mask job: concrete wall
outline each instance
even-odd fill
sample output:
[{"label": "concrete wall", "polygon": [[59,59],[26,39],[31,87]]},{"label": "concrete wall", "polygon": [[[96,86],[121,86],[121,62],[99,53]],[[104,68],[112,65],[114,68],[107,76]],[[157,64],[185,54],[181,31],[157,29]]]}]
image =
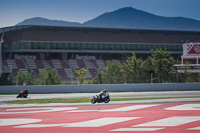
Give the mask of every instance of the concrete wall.
[{"label": "concrete wall", "polygon": [[163,83],[161,84],[111,84],[91,85],[51,85],[29,86],[0,86],[0,94],[16,94],[20,92],[20,90],[25,89],[27,89],[31,94],[40,93],[74,93],[81,92],[85,93],[92,92],[99,92],[103,89],[107,89],[110,92],[122,92],[141,91],[169,91],[180,90],[178,91],[185,90],[200,90],[200,83],[177,83],[179,84],[173,83]]}]

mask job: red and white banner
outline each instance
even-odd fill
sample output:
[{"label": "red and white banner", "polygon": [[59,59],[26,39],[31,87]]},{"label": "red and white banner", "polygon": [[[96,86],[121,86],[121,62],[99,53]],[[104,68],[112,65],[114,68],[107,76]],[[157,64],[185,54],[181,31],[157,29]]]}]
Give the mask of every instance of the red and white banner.
[{"label": "red and white banner", "polygon": [[184,44],[183,45],[183,55],[200,55],[200,43],[186,43]]}]

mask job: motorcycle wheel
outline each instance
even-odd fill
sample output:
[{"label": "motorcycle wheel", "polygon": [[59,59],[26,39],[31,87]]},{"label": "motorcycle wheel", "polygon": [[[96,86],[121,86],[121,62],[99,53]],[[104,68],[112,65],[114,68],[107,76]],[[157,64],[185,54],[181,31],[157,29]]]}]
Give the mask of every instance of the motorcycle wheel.
[{"label": "motorcycle wheel", "polygon": [[95,104],[96,102],[94,98],[92,98],[91,101],[92,104]]},{"label": "motorcycle wheel", "polygon": [[106,97],[104,100],[104,103],[108,103],[110,100],[111,99]]}]

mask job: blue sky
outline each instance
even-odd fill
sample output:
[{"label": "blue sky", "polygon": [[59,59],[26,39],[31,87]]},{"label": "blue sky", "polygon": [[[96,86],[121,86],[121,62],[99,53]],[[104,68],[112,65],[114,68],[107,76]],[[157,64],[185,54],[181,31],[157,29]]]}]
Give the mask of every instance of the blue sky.
[{"label": "blue sky", "polygon": [[124,7],[132,7],[141,10],[149,12],[157,15],[169,17],[182,17],[191,18],[195,19],[200,20],[200,0],[0,0],[0,27],[12,26],[26,19],[34,17],[42,17],[50,19],[58,20],[62,20],[74,22],[78,22],[82,23],[92,19],[106,12],[110,12]]}]

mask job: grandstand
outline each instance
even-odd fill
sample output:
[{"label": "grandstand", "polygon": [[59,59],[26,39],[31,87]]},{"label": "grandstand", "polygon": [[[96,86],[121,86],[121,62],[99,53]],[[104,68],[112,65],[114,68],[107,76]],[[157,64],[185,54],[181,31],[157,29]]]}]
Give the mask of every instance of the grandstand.
[{"label": "grandstand", "polygon": [[16,75],[17,71],[30,72],[32,69],[37,76],[39,70],[44,68],[57,70],[58,73],[62,80],[75,80],[76,75],[74,70],[84,67],[88,69],[87,73],[89,79],[94,78],[99,71],[106,66],[106,61],[110,60],[121,64],[127,56],[134,52],[135,52],[137,57],[144,59],[152,53],[151,49],[165,49],[171,52],[171,56],[175,59],[181,60],[183,52],[182,44],[186,42],[194,42],[200,40],[200,32],[194,31],[177,31],[155,30],[124,29],[98,28],[76,27],[67,27],[45,26],[39,26],[28,25],[24,26],[16,26],[1,28],[0,31],[0,35],[3,40],[2,45],[2,58],[0,59],[2,71],[0,72],[9,75],[9,76]]}]

